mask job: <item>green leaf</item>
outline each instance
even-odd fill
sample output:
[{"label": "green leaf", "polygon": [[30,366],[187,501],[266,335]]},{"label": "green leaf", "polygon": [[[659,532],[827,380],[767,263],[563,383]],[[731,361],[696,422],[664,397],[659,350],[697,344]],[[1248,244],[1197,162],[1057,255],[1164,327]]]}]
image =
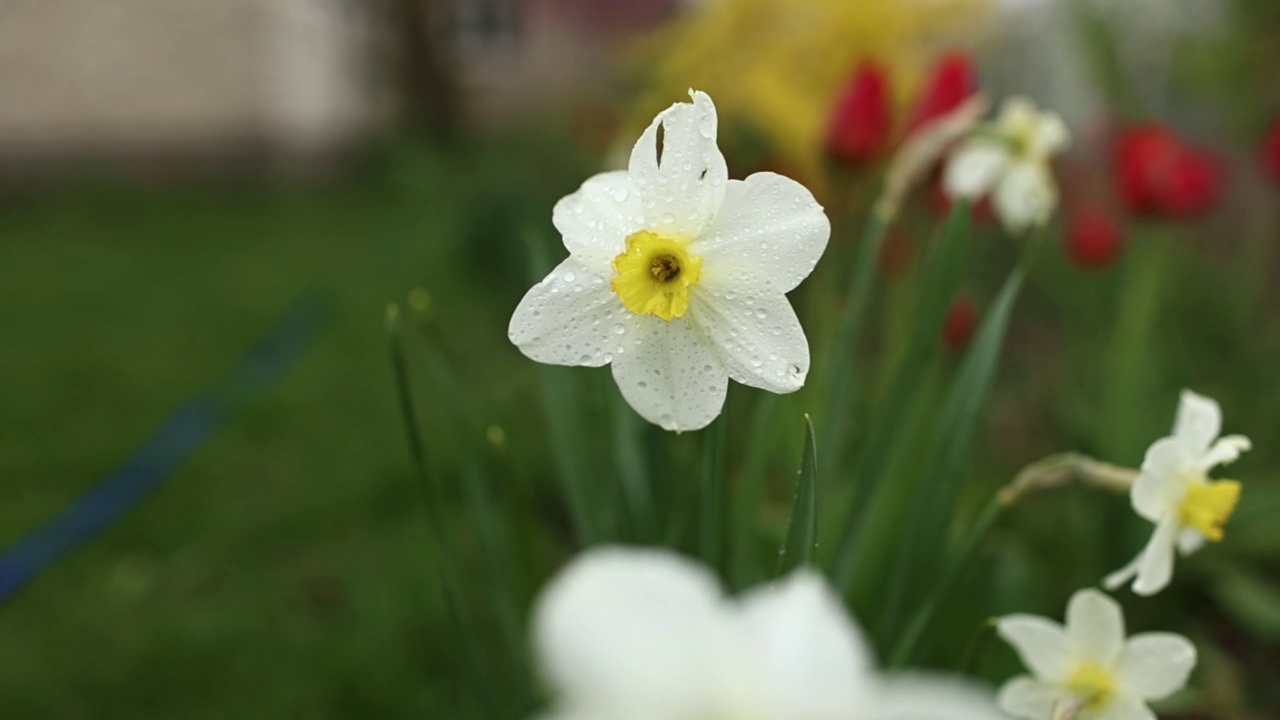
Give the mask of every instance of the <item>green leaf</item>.
[{"label": "green leaf", "polygon": [[945,551],[945,534],[949,531],[955,503],[965,476],[964,468],[985,402],[992,383],[1012,311],[1039,243],[1039,237],[1029,239],[1018,264],[1009,275],[994,303],[988,311],[953,383],[921,471],[911,485],[916,508],[908,515],[909,520],[890,579],[880,629],[883,639],[897,634],[897,619],[925,567],[934,567]]},{"label": "green leaf", "polygon": [[1232,617],[1251,634],[1269,643],[1280,643],[1280,585],[1243,565],[1232,565],[1223,570],[1210,586],[1217,600]]},{"label": "green leaf", "polygon": [[[917,406],[916,398],[926,385],[921,379],[939,345],[940,333],[948,310],[962,278],[970,240],[970,214],[967,202],[959,201],[954,204],[924,282],[918,319],[914,324],[907,349],[898,364],[885,402],[876,416],[876,422],[851,474],[848,503],[836,552],[834,570],[837,586],[847,590],[854,573],[857,549],[865,524],[863,520],[868,507],[879,507],[889,501],[879,496],[900,489],[877,483],[888,466],[889,452],[895,445],[894,439],[910,427],[908,410]],[[874,502],[867,502],[878,488]]]},{"label": "green leaf", "polygon": [[848,432],[849,416],[855,401],[855,387],[848,381],[855,374],[852,369],[856,360],[856,352],[875,280],[874,270],[883,242],[891,223],[878,212],[873,212],[867,221],[850,285],[850,292],[833,341],[826,371],[831,384],[825,412],[821,418],[824,424],[823,443],[833,462],[828,464],[834,469],[841,459],[844,440]]},{"label": "green leaf", "polygon": [[797,488],[786,537],[779,556],[778,574],[782,575],[800,566],[813,564],[817,539],[817,494],[816,479],[817,467],[816,444],[811,418],[805,414],[806,431],[805,442]]}]

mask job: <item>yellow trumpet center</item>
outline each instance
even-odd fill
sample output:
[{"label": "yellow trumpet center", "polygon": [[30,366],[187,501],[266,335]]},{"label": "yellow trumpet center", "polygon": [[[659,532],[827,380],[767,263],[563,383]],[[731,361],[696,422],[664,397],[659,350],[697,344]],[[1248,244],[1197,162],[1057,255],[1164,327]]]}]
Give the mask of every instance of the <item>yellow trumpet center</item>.
[{"label": "yellow trumpet center", "polygon": [[626,250],[615,257],[612,264],[616,274],[610,283],[626,309],[637,315],[654,315],[666,321],[683,317],[689,308],[689,289],[696,286],[700,278],[702,259],[690,253],[685,240],[663,236],[643,229],[626,238]]},{"label": "yellow trumpet center", "polygon": [[1241,491],[1241,484],[1234,480],[1222,480],[1207,482],[1196,480],[1190,482],[1186,493],[1178,508],[1179,517],[1182,523],[1194,529],[1211,541],[1221,541],[1224,535],[1223,526],[1233,512],[1238,502]]},{"label": "yellow trumpet center", "polygon": [[1114,695],[1116,690],[1114,677],[1110,671],[1092,663],[1081,663],[1066,681],[1067,688],[1089,708],[1099,708],[1108,703]]}]

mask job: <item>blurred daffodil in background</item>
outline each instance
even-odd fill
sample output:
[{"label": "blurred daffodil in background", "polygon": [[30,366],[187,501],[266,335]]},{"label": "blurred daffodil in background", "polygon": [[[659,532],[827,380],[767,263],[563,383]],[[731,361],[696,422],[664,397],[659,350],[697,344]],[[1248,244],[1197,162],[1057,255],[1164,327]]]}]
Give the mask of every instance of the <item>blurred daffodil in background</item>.
[{"label": "blurred daffodil in background", "polygon": [[669,97],[691,85],[714,95],[727,125],[759,136],[767,143],[769,164],[780,166],[807,179],[821,175],[830,120],[840,101],[840,92],[860,65],[869,62],[868,91],[902,106],[916,96],[937,53],[954,45],[956,37],[976,38],[981,34],[990,4],[987,0],[924,0],[916,2],[897,0],[822,0],[800,4],[787,0],[711,0],[691,5],[645,44],[642,56],[648,91],[638,105],[642,118],[665,103]]}]

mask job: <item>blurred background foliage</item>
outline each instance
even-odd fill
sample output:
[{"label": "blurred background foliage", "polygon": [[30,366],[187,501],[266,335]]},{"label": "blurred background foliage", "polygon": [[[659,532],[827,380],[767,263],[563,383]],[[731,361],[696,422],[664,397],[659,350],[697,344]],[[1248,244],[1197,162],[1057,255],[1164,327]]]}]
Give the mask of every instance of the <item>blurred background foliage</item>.
[{"label": "blurred background foliage", "polygon": [[[816,273],[792,295],[814,350],[809,386],[783,398],[733,386],[722,418],[728,513],[720,560],[734,589],[768,579],[785,533],[809,412],[823,439],[832,388],[842,378],[856,391],[838,451],[819,441],[819,561],[830,564],[839,547],[853,473],[890,402],[894,377],[927,305],[943,245],[937,198],[921,188],[888,239],[855,361],[835,367],[832,350],[863,225],[885,157],[837,168],[823,153],[830,113],[855,64],[871,60],[887,69],[898,131],[942,52],[974,52],[984,93],[1028,93],[1071,120],[1077,145],[1058,167],[1065,200],[1018,301],[969,461],[948,470],[961,490],[954,527],[933,529],[958,538],[994,492],[1030,461],[1069,449],[1135,467],[1149,442],[1167,432],[1183,386],[1220,400],[1228,431],[1252,436],[1256,448],[1228,470],[1246,489],[1225,541],[1179,563],[1174,587],[1152,600],[1121,594],[1133,628],[1185,632],[1203,651],[1193,688],[1166,716],[1262,720],[1280,708],[1280,538],[1280,452],[1270,440],[1280,425],[1277,188],[1260,153],[1280,105],[1279,14],[1267,0],[851,3],[706,0],[698,3],[461,2],[416,4],[405,0],[318,24],[326,10],[299,3],[303,39],[358,23],[361,72],[288,83],[289,88],[352,85],[359,93],[321,92],[287,123],[261,128],[172,132],[174,114],[137,140],[118,116],[61,106],[0,72],[2,105],[30,110],[0,112],[0,325],[10,332],[1,347],[0,544],[18,543],[133,455],[177,407],[221,379],[300,297],[315,299],[321,331],[280,383],[244,403],[149,499],[0,602],[0,715],[7,717],[453,717],[527,711],[537,694],[520,655],[527,602],[564,557],[591,536],[664,543],[705,554],[704,433],[675,436],[645,425],[620,401],[608,371],[535,366],[505,340],[506,320],[539,269],[564,254],[549,220],[552,203],[627,150],[637,127],[691,86],[710,91],[722,111],[722,141],[734,176],[770,167],[815,185],[839,229]],[[958,667],[984,617],[1016,610],[1058,616],[1068,594],[1127,562],[1149,533],[1120,496],[1070,487],[1031,497],[998,519],[921,647],[920,662]],[[1113,143],[1123,126],[1154,119],[1212,156],[1219,190],[1209,210],[1187,218],[1131,214],[1114,188]],[[973,327],[953,311],[931,344],[876,488],[933,480],[916,477]],[[978,211],[957,287],[978,317],[988,310],[1022,249]],[[426,493],[405,441],[384,320],[392,303],[425,453]],[[890,573],[913,506],[888,504],[859,556]],[[887,656],[910,608],[887,607],[877,584],[849,595]],[[1117,229],[1111,254],[1082,268],[1073,216],[1094,207]],[[1015,670],[1013,654],[994,645],[969,660],[970,670],[996,682]],[[35,20],[29,4],[0,5],[0,51],[31,52],[5,33]],[[344,96],[371,114],[357,122],[320,120],[349,111]],[[452,615],[467,614],[474,641],[459,640]],[[180,38],[180,21],[135,31]],[[578,523],[568,487],[590,511],[589,528]]]}]

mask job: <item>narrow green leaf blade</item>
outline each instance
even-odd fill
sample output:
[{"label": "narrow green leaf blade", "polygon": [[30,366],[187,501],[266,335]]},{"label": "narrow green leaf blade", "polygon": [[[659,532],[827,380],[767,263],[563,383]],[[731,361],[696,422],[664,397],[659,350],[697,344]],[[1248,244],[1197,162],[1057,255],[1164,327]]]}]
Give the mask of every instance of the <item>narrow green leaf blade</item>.
[{"label": "narrow green leaf blade", "polygon": [[778,574],[782,575],[800,566],[813,564],[817,539],[817,489],[816,485],[817,463],[815,434],[811,418],[805,414],[806,437],[796,493],[786,538],[780,552]]}]

